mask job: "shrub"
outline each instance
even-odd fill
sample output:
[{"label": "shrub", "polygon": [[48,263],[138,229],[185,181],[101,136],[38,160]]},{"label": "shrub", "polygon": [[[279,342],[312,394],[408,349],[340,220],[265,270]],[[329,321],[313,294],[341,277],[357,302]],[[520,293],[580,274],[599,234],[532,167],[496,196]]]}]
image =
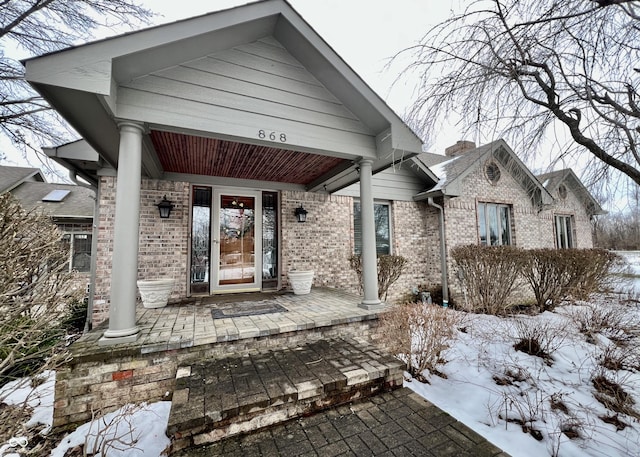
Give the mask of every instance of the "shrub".
[{"label": "shrub", "polygon": [[537,305],[540,311],[551,310],[567,295],[571,281],[571,266],[572,260],[570,256],[565,256],[566,250],[548,249],[536,249],[523,252],[522,274],[533,290]]},{"label": "shrub", "polygon": [[451,255],[457,267],[465,292],[466,305],[469,311],[490,314],[504,314],[508,304],[508,298],[518,286],[523,250],[508,246],[485,246],[471,245],[456,247],[451,250]]},{"label": "shrub", "polygon": [[565,326],[552,321],[526,317],[519,317],[514,320],[513,327],[516,341],[514,345],[514,349],[543,359],[549,364],[553,362],[552,354],[563,345],[568,332]]},{"label": "shrub", "polygon": [[408,372],[417,379],[424,380],[424,372],[438,373],[436,366],[446,363],[442,353],[452,345],[456,327],[461,320],[457,312],[434,305],[427,305],[411,303],[394,306],[391,310],[380,315],[380,323],[378,327],[379,339],[388,351],[406,363]]},{"label": "shrub", "polygon": [[2,194],[0,198],[0,281],[0,387],[16,377],[37,373],[47,362],[50,366],[56,363],[60,348],[64,346],[64,331],[62,321],[67,312],[66,303],[73,302],[75,293],[71,289],[73,274],[68,271],[68,252],[61,243],[61,235],[47,216],[27,212],[8,194]]},{"label": "shrub", "polygon": [[580,332],[586,335],[588,341],[594,342],[594,334],[600,334],[611,340],[622,344],[632,339],[634,335],[640,331],[640,320],[635,313],[623,306],[608,304],[588,304],[571,311],[570,316],[572,320],[576,323]]},{"label": "shrub", "polygon": [[600,249],[535,249],[525,251],[523,257],[522,274],[532,288],[540,311],[553,310],[558,303],[567,298],[586,299],[593,293],[601,289],[604,283],[608,279],[610,270],[620,259],[616,254]]},{"label": "shrub", "polygon": [[[400,276],[407,262],[405,257],[393,255],[379,255],[377,259],[378,299],[383,300],[387,299],[388,290],[393,283],[395,283]],[[362,263],[360,255],[354,254],[349,259],[351,268],[356,271],[361,289],[362,291]]]}]

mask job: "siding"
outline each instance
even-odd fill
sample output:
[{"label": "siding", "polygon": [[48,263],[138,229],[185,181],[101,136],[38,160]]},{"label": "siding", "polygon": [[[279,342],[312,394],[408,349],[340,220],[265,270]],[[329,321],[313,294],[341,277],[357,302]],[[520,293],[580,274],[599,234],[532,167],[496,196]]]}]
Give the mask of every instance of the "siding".
[{"label": "siding", "polygon": [[[374,175],[372,183],[374,199],[400,201],[413,201],[413,196],[425,189],[427,185],[413,172],[406,165],[388,169]],[[357,198],[360,194],[360,185],[357,183],[343,189],[335,194],[348,196]]]},{"label": "siding", "polygon": [[284,144],[318,151],[323,150],[337,154],[353,154],[376,155],[374,134],[273,38],[265,38],[255,42],[239,46],[153,73],[121,84],[118,91],[117,112],[120,117],[260,140],[258,130],[275,131],[280,143],[280,133],[287,135]]}]

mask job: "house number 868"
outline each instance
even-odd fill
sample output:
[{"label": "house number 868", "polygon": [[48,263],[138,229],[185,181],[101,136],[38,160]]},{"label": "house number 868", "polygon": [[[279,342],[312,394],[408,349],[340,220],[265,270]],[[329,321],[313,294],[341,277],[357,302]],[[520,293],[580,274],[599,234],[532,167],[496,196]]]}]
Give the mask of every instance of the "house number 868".
[{"label": "house number 868", "polygon": [[258,133],[258,137],[261,139],[267,139],[271,141],[275,141],[286,142],[287,140],[286,134],[273,131],[268,132],[268,131],[263,130],[259,130]]}]

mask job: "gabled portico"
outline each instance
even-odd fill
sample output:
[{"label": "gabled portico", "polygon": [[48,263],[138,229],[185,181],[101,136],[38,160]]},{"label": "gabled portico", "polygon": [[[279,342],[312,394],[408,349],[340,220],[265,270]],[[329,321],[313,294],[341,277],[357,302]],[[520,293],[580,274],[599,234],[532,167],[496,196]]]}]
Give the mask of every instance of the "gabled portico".
[{"label": "gabled portico", "polygon": [[[137,339],[135,314],[141,188],[144,180],[252,190],[311,192],[326,195],[359,181],[362,212],[364,308],[380,307],[377,292],[374,219],[370,176],[420,152],[421,142],[387,106],[284,0],[268,0],[89,44],[25,61],[27,79],[70,123],[99,156],[58,160],[97,182],[102,177],[115,176],[115,215],[111,264],[109,327],[100,343],[113,344]],[[191,213],[183,207],[183,216]]]}]

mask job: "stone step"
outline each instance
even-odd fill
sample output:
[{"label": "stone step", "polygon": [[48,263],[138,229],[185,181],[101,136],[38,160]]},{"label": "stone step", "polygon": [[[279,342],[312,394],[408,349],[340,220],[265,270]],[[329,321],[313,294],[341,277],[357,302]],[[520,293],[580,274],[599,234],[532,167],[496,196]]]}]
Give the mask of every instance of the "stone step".
[{"label": "stone step", "polygon": [[205,361],[178,368],[171,412],[167,431],[173,439],[173,452],[189,446],[196,446],[217,441],[241,433],[245,433],[319,411],[323,409],[398,388],[402,386],[404,364],[367,343],[351,339],[332,339],[313,342],[296,347],[240,356],[232,356]]}]

